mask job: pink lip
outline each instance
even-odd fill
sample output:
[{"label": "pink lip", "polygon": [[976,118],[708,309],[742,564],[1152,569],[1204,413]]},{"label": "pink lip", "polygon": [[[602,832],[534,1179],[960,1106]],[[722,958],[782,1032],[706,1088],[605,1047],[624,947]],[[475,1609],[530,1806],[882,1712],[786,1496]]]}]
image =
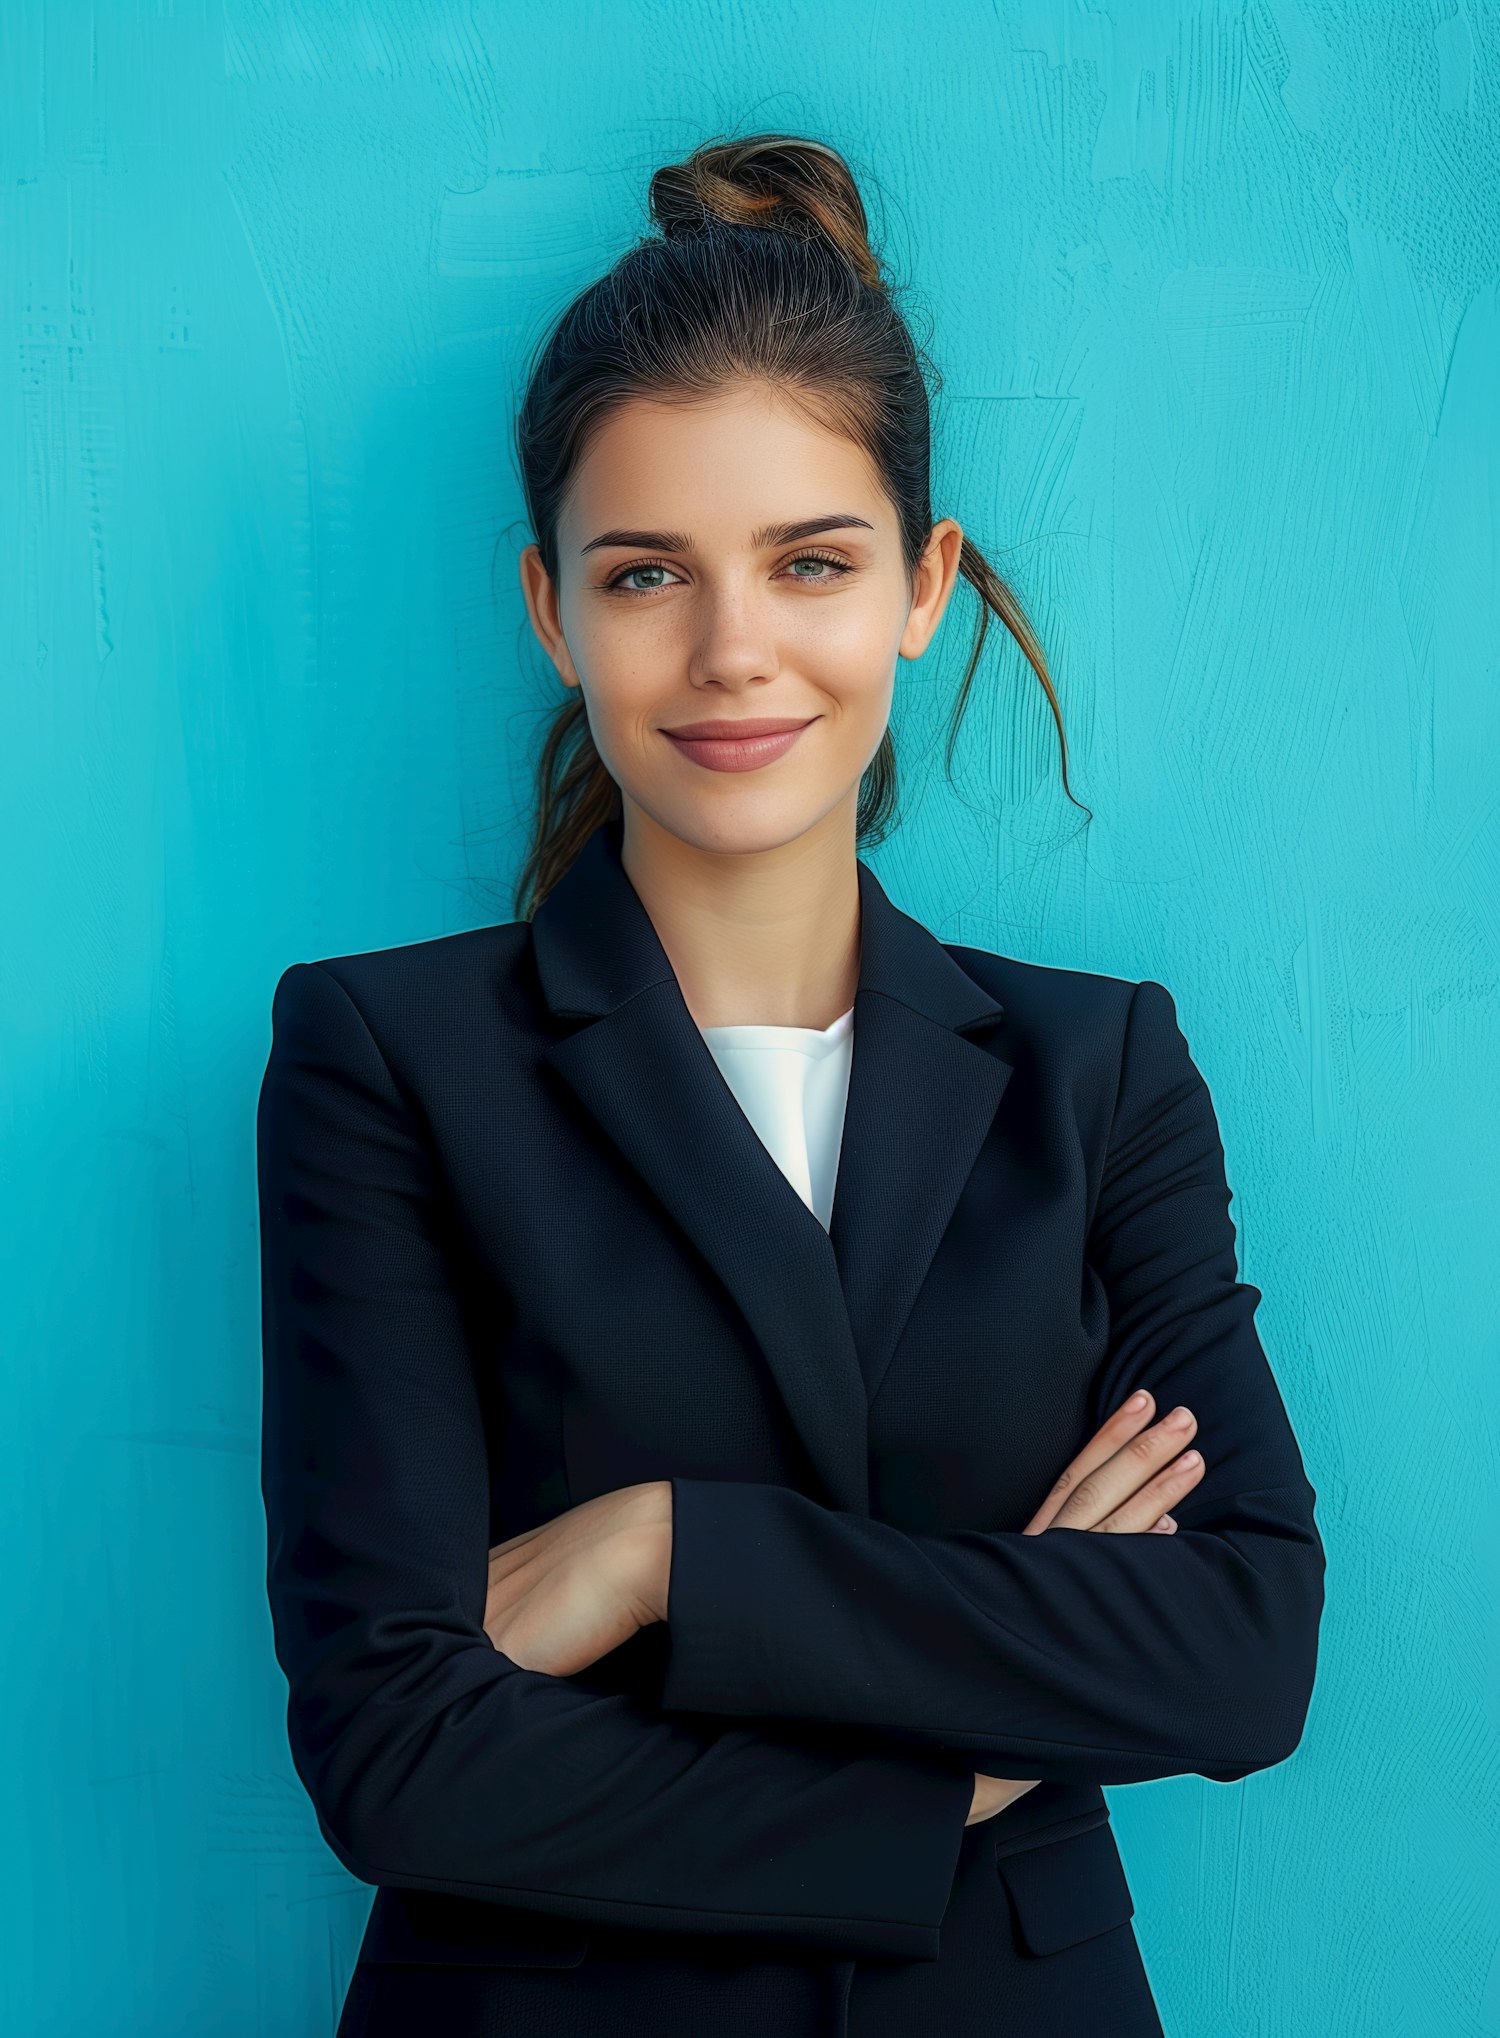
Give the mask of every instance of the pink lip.
[{"label": "pink lip", "polygon": [[740,721],[732,719],[695,723],[663,731],[687,758],[711,770],[738,772],[753,770],[785,754],[814,717],[796,724],[783,719],[762,718]]}]

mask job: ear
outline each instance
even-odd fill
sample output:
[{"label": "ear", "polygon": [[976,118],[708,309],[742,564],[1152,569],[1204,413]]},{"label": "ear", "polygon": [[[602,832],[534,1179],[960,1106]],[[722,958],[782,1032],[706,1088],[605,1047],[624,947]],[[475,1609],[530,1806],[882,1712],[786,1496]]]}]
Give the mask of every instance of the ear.
[{"label": "ear", "polygon": [[926,649],[944,613],[958,577],[963,534],[961,526],[952,518],[944,518],[935,524],[916,568],[914,579],[914,597],[898,648],[900,657],[918,659]]},{"label": "ear", "polygon": [[539,547],[533,542],[523,548],[519,561],[520,579],[530,621],[537,638],[553,663],[565,685],[576,686],[581,684],[563,633],[557,589],[546,569]]}]

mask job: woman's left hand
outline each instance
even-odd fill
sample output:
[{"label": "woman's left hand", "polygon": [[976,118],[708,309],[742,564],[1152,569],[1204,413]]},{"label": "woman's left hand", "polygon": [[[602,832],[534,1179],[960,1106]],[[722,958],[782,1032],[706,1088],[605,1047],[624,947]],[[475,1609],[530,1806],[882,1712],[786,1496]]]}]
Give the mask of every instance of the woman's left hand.
[{"label": "woman's left hand", "polygon": [[587,1667],[629,1639],[639,1628],[666,1618],[672,1544],[672,1488],[669,1480],[642,1483],[599,1496],[490,1550],[484,1628],[494,1647],[519,1667],[562,1677]]}]

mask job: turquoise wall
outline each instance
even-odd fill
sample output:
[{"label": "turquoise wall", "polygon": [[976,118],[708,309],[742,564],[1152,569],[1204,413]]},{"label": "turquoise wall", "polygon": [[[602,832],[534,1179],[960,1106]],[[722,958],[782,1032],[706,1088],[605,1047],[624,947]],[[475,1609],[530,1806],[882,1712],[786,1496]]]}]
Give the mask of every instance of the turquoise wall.
[{"label": "turquoise wall", "polygon": [[33,2038],[330,2033],[371,1897],[327,1853],[289,1762],[263,1589],[254,1113],[275,978],[289,962],[509,919],[539,719],[559,695],[529,635],[514,562],[525,536],[508,437],[522,359],[549,316],[642,229],[649,172],[715,130],[785,126],[834,140],[859,166],[943,372],[934,493],[1014,578],[1050,650],[1090,828],[1061,792],[1052,723],[1018,656],[993,637],[950,787],[939,746],[973,616],[963,589],[928,659],[901,672],[907,824],[872,860],[897,900],[948,938],[1169,986],[1221,1111],[1245,1273],[1265,1291],[1259,1322],[1318,1491],[1330,1600],[1308,1733],[1291,1762],[1228,1787],[1189,1777],[1110,1793],[1147,1961],[1171,2038],[1419,2038],[1499,2032],[1495,1562],[1500,945],[1497,54],[1494,10],[1458,0],[1419,4],[788,4],[459,5],[459,0],[200,0],[200,4],[11,0],[0,23],[0,895],[6,1413],[0,1507],[11,1534],[2,1814],[9,1858],[0,2029]]}]

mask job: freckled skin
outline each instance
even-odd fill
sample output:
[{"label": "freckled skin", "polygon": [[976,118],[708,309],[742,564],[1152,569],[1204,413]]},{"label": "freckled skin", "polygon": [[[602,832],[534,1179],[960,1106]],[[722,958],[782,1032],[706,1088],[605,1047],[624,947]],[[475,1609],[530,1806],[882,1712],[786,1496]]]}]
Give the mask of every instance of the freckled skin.
[{"label": "freckled skin", "polygon": [[[962,529],[951,517],[937,522],[914,577],[906,573],[896,511],[862,449],[761,384],[739,383],[689,407],[634,401],[608,420],[582,460],[559,520],[559,586],[551,583],[534,544],[521,555],[521,579],[533,627],[565,686],[582,688],[595,746],[622,794],[624,864],[657,929],[697,1023],[827,1024],[851,1002],[857,971],[856,813],[861,779],[889,722],[898,662],[922,656],[956,585]],[[816,718],[786,754],[751,772],[709,772],[682,755],[661,729],[698,720],[770,717]],[[764,526],[848,512],[866,523],[758,547]],[[617,545],[585,551],[591,537],[613,530],[668,532],[692,540],[690,550]]]}]

